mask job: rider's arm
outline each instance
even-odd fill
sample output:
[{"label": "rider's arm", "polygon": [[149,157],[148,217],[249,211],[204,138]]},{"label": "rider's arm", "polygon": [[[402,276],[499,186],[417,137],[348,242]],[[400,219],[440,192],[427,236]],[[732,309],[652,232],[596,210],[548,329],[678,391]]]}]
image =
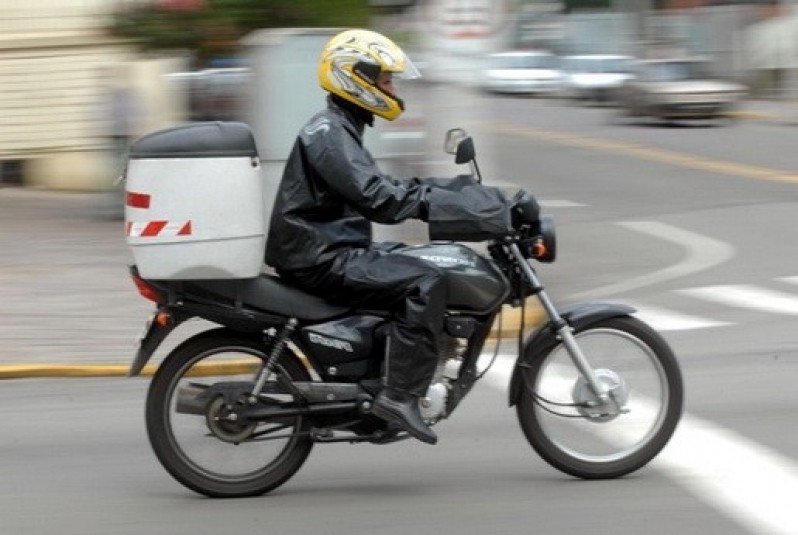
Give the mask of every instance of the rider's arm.
[{"label": "rider's arm", "polygon": [[466,175],[452,179],[417,179],[401,180],[382,173],[369,153],[361,144],[359,139],[344,128],[337,126],[315,134],[306,147],[308,159],[325,182],[366,218],[379,223],[390,224],[413,218],[429,221],[431,232],[433,225],[443,234],[462,236],[463,240],[478,241],[506,233],[511,227],[510,204],[499,189],[482,185]]},{"label": "rider's arm", "polygon": [[316,133],[306,146],[307,155],[316,172],[330,188],[343,197],[351,206],[365,217],[378,223],[389,224],[396,223],[409,219],[424,219],[426,215],[426,194],[428,187],[416,181],[396,179],[383,173],[378,167],[371,155],[354,135],[341,126],[334,126],[328,130]]},{"label": "rider's arm", "polygon": [[430,237],[436,239],[463,241],[481,241],[505,234],[512,229],[511,205],[499,189],[478,184],[474,184],[455,191],[441,188],[431,188],[427,194],[428,208],[427,219]]}]

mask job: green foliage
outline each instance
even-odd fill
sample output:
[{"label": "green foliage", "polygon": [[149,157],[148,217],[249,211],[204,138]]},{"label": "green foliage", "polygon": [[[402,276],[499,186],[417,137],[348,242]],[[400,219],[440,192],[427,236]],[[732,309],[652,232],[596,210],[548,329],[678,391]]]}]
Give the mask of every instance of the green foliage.
[{"label": "green foliage", "polygon": [[362,27],[367,25],[370,13],[367,0],[204,0],[197,9],[179,9],[164,7],[165,2],[158,2],[121,11],[116,14],[111,31],[114,35],[135,40],[141,49],[149,51],[175,49],[189,50],[194,53],[201,64],[215,57],[228,57],[236,52],[239,39],[251,31],[262,28],[295,27]]},{"label": "green foliage", "polygon": [[611,9],[612,5],[611,0],[564,0],[564,12],[570,12],[584,10],[588,10],[593,11],[600,10],[602,11]]}]

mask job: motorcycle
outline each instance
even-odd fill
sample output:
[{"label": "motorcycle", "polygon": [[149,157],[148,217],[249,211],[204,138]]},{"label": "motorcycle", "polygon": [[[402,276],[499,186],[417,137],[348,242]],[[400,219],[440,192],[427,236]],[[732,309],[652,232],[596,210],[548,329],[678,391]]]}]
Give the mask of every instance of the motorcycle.
[{"label": "motorcycle", "polygon": [[[315,445],[343,442],[388,445],[409,437],[405,432],[370,414],[373,401],[381,387],[387,325],[391,318],[383,311],[357,310],[310,295],[267,273],[253,279],[160,281],[143,279],[134,264],[129,270],[141,295],[157,304],[142,340],[128,375],[138,376],[156,350],[175,328],[193,317],[219,325],[186,339],[166,356],[154,374],[146,398],[146,427],[149,441],[160,463],[177,481],[196,492],[213,497],[238,497],[265,494],[286,482],[300,469]],[[523,340],[524,323],[518,329],[519,352],[509,384],[508,401],[530,446],[547,462],[564,473],[583,479],[617,478],[642,468],[662,450],[676,429],[683,407],[683,384],[678,362],[665,340],[624,305],[601,303],[578,304],[557,310],[530,261],[553,262],[556,257],[556,238],[552,218],[543,215],[538,225],[523,225],[510,234],[490,240],[484,255],[455,240],[407,247],[405,254],[421,257],[445,269],[449,291],[444,332],[439,338],[439,363],[425,397],[419,400],[421,413],[429,426],[449,417],[496,360],[501,342],[497,341],[488,365],[479,362],[504,304],[524,308],[527,298],[534,295],[548,319]],[[473,141],[461,128],[448,131],[445,146],[459,164],[468,163],[481,181]]]}]

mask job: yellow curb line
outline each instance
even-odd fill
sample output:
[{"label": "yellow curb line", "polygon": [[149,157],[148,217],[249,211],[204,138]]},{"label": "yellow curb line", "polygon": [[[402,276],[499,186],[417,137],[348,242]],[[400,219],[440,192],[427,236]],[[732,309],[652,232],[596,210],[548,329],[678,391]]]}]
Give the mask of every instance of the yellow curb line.
[{"label": "yellow curb line", "polygon": [[[62,364],[4,365],[0,366],[0,379],[55,377],[122,377],[127,376],[130,368],[130,364],[97,364]],[[194,367],[189,375],[193,377],[223,375],[233,375],[251,373],[255,368],[257,364],[250,360],[232,360],[224,363],[201,363]],[[158,368],[158,364],[147,364],[139,375],[146,376],[152,376]]]},{"label": "yellow curb line", "polygon": [[759,112],[747,111],[731,111],[721,114],[725,117],[741,120],[767,120],[773,117],[769,114]]},{"label": "yellow curb line", "polygon": [[[124,364],[97,364],[88,365],[80,364],[13,364],[0,366],[0,379],[37,378],[60,377],[68,377],[72,378],[79,377],[120,377],[128,375],[129,366]],[[151,375],[157,366],[149,364],[141,374],[146,375]]]},{"label": "yellow curb line", "polygon": [[[103,377],[127,377],[131,364],[119,364],[97,363],[95,364],[10,364],[0,365],[0,380],[7,379],[34,378],[80,378]],[[228,363],[200,365],[199,369],[193,375],[197,376],[228,375],[247,373],[252,369],[253,363],[246,361],[232,361]],[[505,340],[509,340],[517,334],[521,319],[520,308],[505,308],[501,320],[501,332],[495,329],[489,337],[493,339],[500,337]],[[533,328],[543,320],[543,311],[538,307],[528,305],[526,310],[525,323],[526,328]],[[140,376],[152,376],[158,368],[158,363],[151,363],[146,365],[142,371]]]}]

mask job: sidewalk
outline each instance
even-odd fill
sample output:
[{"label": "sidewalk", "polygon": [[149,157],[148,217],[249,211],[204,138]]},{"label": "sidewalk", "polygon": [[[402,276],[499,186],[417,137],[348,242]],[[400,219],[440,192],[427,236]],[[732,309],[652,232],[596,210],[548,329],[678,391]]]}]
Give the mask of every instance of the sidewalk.
[{"label": "sidewalk", "polygon": [[728,115],[731,117],[740,120],[753,121],[786,126],[798,126],[798,101],[770,100],[756,99],[754,100],[747,100],[736,110]]},{"label": "sidewalk", "polygon": [[103,196],[98,194],[64,193],[12,188],[0,189],[0,340],[0,376],[13,367],[18,372],[18,366],[62,364],[93,365],[99,363],[124,363],[132,358],[136,339],[151,308],[149,303],[139,297],[128,277],[126,267],[132,260],[125,245],[121,221],[101,217]]},{"label": "sidewalk", "polygon": [[[40,191],[20,188],[0,188],[0,344],[0,378],[125,376],[136,351],[138,338],[154,305],[140,297],[129,278],[127,266],[133,261],[125,242],[121,221],[110,219],[101,194]],[[180,326],[159,350],[152,361],[156,363],[182,339],[212,324],[197,320]],[[503,317],[503,330],[508,338],[511,330],[518,325],[520,314],[514,309]],[[534,322],[535,312],[530,311],[527,322]]]}]

